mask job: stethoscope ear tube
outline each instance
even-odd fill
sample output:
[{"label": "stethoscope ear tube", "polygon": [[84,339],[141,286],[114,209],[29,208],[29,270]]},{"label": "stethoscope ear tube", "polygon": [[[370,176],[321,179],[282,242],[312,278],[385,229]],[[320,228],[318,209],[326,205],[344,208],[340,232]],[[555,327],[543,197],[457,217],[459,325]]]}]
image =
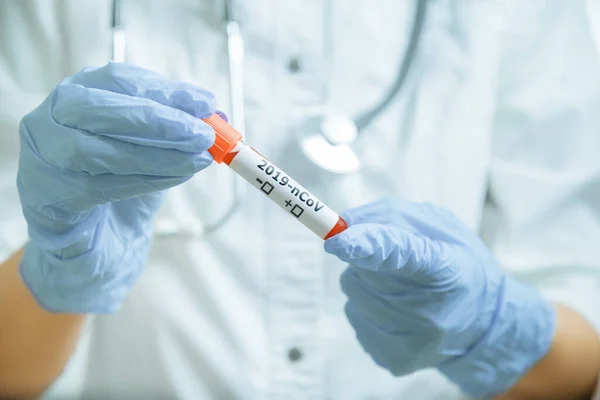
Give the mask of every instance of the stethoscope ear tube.
[{"label": "stethoscope ear tube", "polygon": [[117,62],[125,62],[126,54],[126,35],[122,23],[122,4],[121,0],[113,0],[112,6],[111,23],[112,45],[111,52],[111,60]]},{"label": "stethoscope ear tube", "polygon": [[112,5],[111,26],[112,29],[116,29],[120,28],[121,24],[121,1],[119,0],[113,0]]},{"label": "stethoscope ear tube", "polygon": [[359,134],[367,128],[384,110],[388,108],[403,87],[416,55],[417,50],[420,42],[420,38],[424,28],[427,11],[427,6],[428,0],[417,0],[411,33],[410,34],[409,41],[396,78],[393,84],[379,102],[371,108],[359,114],[353,119]]},{"label": "stethoscope ear tube", "polygon": [[[244,96],[244,41],[240,31],[240,27],[236,19],[235,8],[232,0],[225,0],[225,27],[227,42],[229,77],[230,103],[231,113],[230,118],[232,126],[246,138]],[[232,189],[233,193],[230,206],[215,222],[204,226],[204,235],[208,235],[218,230],[230,220],[241,205],[247,190],[247,183],[236,175],[231,180]]]}]

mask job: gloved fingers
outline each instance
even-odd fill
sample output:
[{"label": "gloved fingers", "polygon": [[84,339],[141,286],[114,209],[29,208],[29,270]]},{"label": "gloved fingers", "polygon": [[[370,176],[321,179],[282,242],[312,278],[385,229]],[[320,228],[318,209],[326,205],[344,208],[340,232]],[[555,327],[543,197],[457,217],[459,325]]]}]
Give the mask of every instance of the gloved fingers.
[{"label": "gloved fingers", "polygon": [[435,205],[431,203],[412,203],[412,205],[400,210],[404,218],[417,232],[435,239],[455,244],[469,244],[477,236],[468,228],[451,212],[444,208]]},{"label": "gloved fingers", "polygon": [[107,174],[91,177],[88,182],[89,188],[86,195],[92,196],[98,199],[103,199],[112,202],[148,194],[160,192],[181,184],[192,178],[192,175],[182,176],[154,176],[138,174],[118,176],[116,180],[114,175]]},{"label": "gloved fingers", "polygon": [[107,189],[113,186],[119,187],[122,185],[120,177],[132,175],[148,176],[152,178],[169,177],[190,177],[211,164],[213,158],[208,152],[196,153],[187,153],[176,150],[147,147],[119,141],[108,137],[97,136],[69,128],[63,128],[61,140],[50,141],[41,146],[34,147],[35,141],[26,126],[22,124],[21,128],[22,146],[31,146],[32,150],[21,155],[20,170],[34,169],[37,175],[47,174],[50,181],[55,181],[57,176],[65,175],[69,172],[74,173],[68,176],[74,180],[68,184],[74,185],[78,179],[84,179],[90,176],[107,175],[103,179],[106,186],[101,189]]},{"label": "gloved fingers", "polygon": [[[386,361],[385,352],[387,352],[377,345],[380,341],[380,335],[381,331],[371,324],[363,313],[358,310],[355,303],[350,301],[345,304],[344,309],[347,319],[354,330],[358,341],[361,346],[371,357],[376,364],[385,369],[391,368],[391,365]],[[386,350],[391,352],[391,349]]]},{"label": "gloved fingers", "polygon": [[[154,220],[154,216],[166,198],[166,192],[162,191],[143,195],[139,195],[126,201],[119,201],[111,204],[111,213],[108,215],[113,225],[118,227],[121,236],[127,240],[134,240],[134,238],[145,236],[148,232],[152,232]],[[131,212],[135,209],[135,213]]]},{"label": "gloved fingers", "polygon": [[57,197],[52,202],[59,205],[63,203],[69,204],[70,209],[74,212],[83,212],[97,205],[109,202],[115,202],[149,194],[161,192],[165,190],[183,183],[191,178],[191,176],[171,177],[152,176],[135,174],[117,176],[109,174],[94,176],[79,174],[79,176],[73,180],[73,187],[67,192],[62,192],[56,195]]},{"label": "gloved fingers", "polygon": [[432,326],[431,314],[427,311],[428,307],[437,308],[443,300],[443,296],[435,287],[424,285],[417,285],[413,282],[400,278],[393,273],[378,271],[372,271],[360,268],[349,266],[340,277],[341,288],[348,298],[353,299],[365,305],[365,309],[373,311],[377,310],[381,316],[386,317],[382,321],[391,321],[393,325],[395,322],[402,321],[414,328],[420,326]]},{"label": "gloved fingers", "polygon": [[441,207],[428,203],[418,203],[399,199],[386,198],[346,211],[341,215],[349,225],[364,223],[377,223],[400,228],[407,231],[450,243],[465,243],[475,235],[451,212]]},{"label": "gloved fingers", "polygon": [[432,278],[439,276],[439,270],[448,267],[448,255],[449,249],[441,243],[429,239],[412,233],[378,224],[359,224],[351,226],[344,231],[327,240],[324,245],[327,252],[356,267],[373,271],[394,272],[396,277],[401,277],[429,282]]},{"label": "gloved fingers", "polygon": [[206,90],[190,83],[171,80],[155,72],[131,64],[110,62],[104,66],[96,68],[87,68],[67,79],[62,83],[82,85],[87,88],[94,88],[135,97],[145,98],[172,108],[178,109],[198,118],[205,118],[215,113],[216,101],[213,94]]},{"label": "gloved fingers", "polygon": [[[39,209],[52,206],[59,210],[68,210],[64,218],[71,218],[73,214],[82,213],[100,204],[133,198],[142,195],[159,192],[178,185],[190,179],[194,175],[174,176],[162,176],[138,174],[122,175],[107,174],[93,175],[83,172],[56,169],[45,166],[37,167],[44,162],[36,159],[31,162],[27,162],[27,166],[20,168],[17,183],[23,204],[28,204]],[[24,174],[28,174],[27,168],[36,169],[37,177],[35,181],[20,178]],[[52,215],[53,220],[63,219],[61,215]],[[57,187],[57,178],[61,181],[62,185]]]},{"label": "gloved fingers", "polygon": [[414,354],[414,350],[410,348],[410,341],[406,335],[401,334],[383,329],[370,322],[367,317],[357,306],[356,302],[348,301],[345,306],[345,313],[356,334],[356,338],[361,346],[371,357],[376,364],[387,370],[395,376],[402,376],[415,371],[412,354]]},{"label": "gloved fingers", "polygon": [[62,85],[57,88],[52,109],[52,116],[59,125],[86,131],[92,134],[110,137],[119,141],[132,143],[144,146],[178,150],[184,152],[200,153],[207,150],[214,142],[214,131],[208,124],[180,110],[168,107],[143,98],[138,98],[106,91],[86,88],[78,85]]},{"label": "gloved fingers", "polygon": [[410,298],[412,294],[401,285],[395,285],[392,278],[388,275],[377,272],[363,270],[349,266],[340,277],[340,286],[343,292],[351,302],[355,303],[356,308],[360,310],[371,323],[376,325],[383,330],[393,329],[399,331],[403,329],[413,317],[411,312],[406,312],[406,306],[411,305]]},{"label": "gloved fingers", "polygon": [[148,147],[121,141],[106,137],[80,132],[71,136],[71,141],[67,144],[73,147],[73,153],[57,160],[59,168],[77,172],[82,172],[94,176],[106,174],[112,175],[112,181],[117,186],[118,176],[135,175],[144,175],[158,177],[175,177],[192,176],[196,173],[208,167],[213,161],[212,156],[206,151],[199,153],[190,153],[172,149]]}]

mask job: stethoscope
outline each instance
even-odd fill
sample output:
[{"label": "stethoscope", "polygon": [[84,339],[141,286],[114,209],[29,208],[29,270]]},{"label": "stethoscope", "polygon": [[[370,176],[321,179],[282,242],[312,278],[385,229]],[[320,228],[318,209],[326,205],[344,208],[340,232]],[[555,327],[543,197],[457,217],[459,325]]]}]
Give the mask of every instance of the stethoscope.
[{"label": "stethoscope", "polygon": [[[370,107],[363,110],[353,117],[324,111],[309,115],[300,125],[297,131],[298,146],[306,157],[325,171],[341,174],[356,172],[360,169],[360,161],[352,146],[374,121],[389,107],[403,87],[414,60],[423,30],[428,0],[416,0],[416,4],[410,37],[396,79],[380,100]],[[247,138],[245,126],[244,105],[244,42],[235,13],[235,0],[224,0],[224,28],[227,40],[228,65],[230,100],[230,123]],[[237,211],[242,203],[245,193],[246,183],[235,175],[232,179],[233,193],[231,204],[223,214],[214,222],[201,227],[168,229],[154,232],[159,236],[177,236],[200,237],[210,235],[225,225]],[[121,17],[121,0],[112,0],[112,61],[122,62],[126,61],[126,36]]]}]

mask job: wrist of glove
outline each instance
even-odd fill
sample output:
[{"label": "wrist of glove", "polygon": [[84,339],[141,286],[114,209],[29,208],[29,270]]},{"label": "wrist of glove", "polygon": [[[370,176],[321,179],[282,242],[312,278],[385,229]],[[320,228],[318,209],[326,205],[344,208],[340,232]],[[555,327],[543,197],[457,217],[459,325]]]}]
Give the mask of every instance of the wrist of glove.
[{"label": "wrist of glove", "polygon": [[326,241],[325,249],[350,265],[341,277],[341,286],[348,299],[345,307],[347,316],[356,333],[358,341],[375,362],[395,375],[402,376],[424,368],[436,368],[467,393],[474,396],[494,395],[505,391],[547,353],[554,333],[555,317],[553,307],[534,290],[506,275],[498,265],[491,253],[478,237],[447,211],[431,205],[389,200],[384,200],[348,211],[342,215],[350,225],[347,230]]},{"label": "wrist of glove", "polygon": [[440,372],[457,385],[466,393],[476,397],[496,395],[507,391],[549,351],[555,330],[556,318],[554,307],[533,289],[508,276],[500,289],[494,311],[493,318],[488,328],[478,340],[462,355],[450,359],[437,367]]},{"label": "wrist of glove", "polygon": [[85,69],[60,83],[41,105],[23,118],[20,128],[21,148],[17,184],[30,238],[20,268],[22,279],[42,307],[53,312],[87,313],[116,311],[143,269],[151,245],[153,219],[162,202],[165,190],[186,181],[213,161],[207,150],[214,141],[214,131],[201,119],[215,113],[215,99],[209,92],[187,83],[171,81],[153,72],[127,64],[111,63],[103,67]]},{"label": "wrist of glove", "polygon": [[[38,303],[45,309],[52,312],[93,313],[109,313],[117,311],[131,288],[143,271],[152,239],[152,219],[145,221],[136,228],[132,227],[126,236],[121,230],[115,230],[114,226],[119,226],[118,217],[114,215],[112,207],[98,207],[94,212],[72,218],[71,223],[59,222],[30,211],[26,211],[30,235],[30,241],[26,246],[21,262],[20,271],[22,279]],[[50,230],[59,226],[62,228],[60,233]],[[161,203],[158,197],[156,206]]]}]

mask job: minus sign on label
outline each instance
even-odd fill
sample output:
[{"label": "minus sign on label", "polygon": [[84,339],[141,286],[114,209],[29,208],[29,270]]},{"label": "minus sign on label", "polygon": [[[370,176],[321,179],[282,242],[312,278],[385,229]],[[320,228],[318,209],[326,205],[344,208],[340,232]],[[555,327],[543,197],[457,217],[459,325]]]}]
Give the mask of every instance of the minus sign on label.
[{"label": "minus sign on label", "polygon": [[257,178],[256,177],[256,181],[260,184],[264,183],[263,182],[261,179]]}]

